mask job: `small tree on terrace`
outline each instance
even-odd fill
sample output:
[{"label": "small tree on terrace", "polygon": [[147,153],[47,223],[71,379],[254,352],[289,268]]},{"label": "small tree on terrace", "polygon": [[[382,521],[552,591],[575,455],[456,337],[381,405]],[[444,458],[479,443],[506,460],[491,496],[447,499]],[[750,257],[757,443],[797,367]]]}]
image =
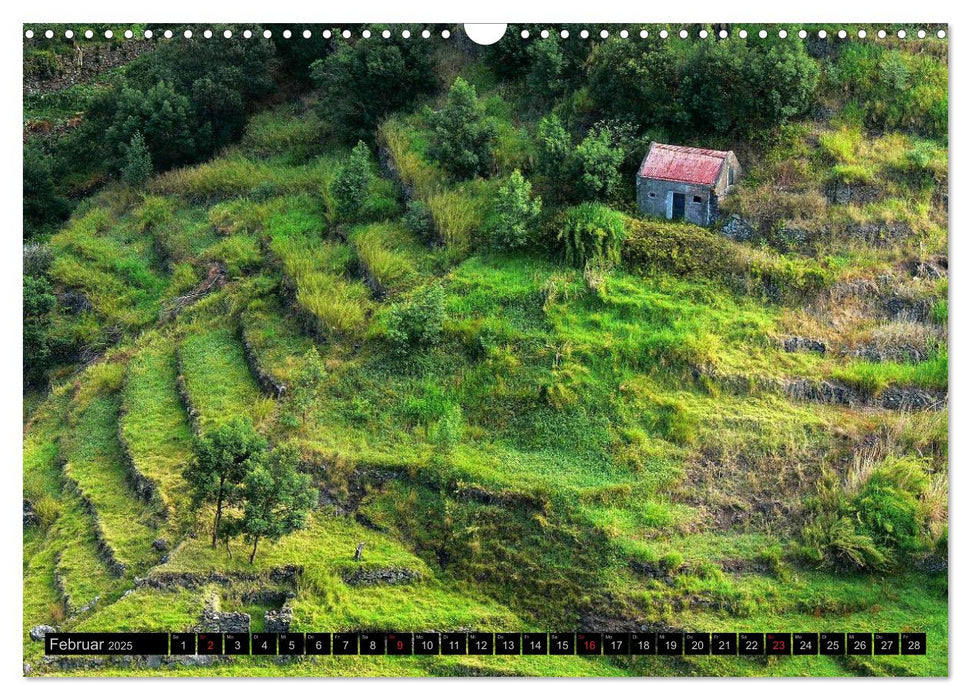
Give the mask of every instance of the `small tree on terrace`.
[{"label": "small tree on terrace", "polygon": [[312,347],[304,354],[301,366],[296,376],[294,384],[290,394],[290,400],[294,413],[302,421],[306,421],[310,411],[317,399],[317,394],[321,384],[327,375],[326,368],[316,347]]},{"label": "small tree on terrace", "polygon": [[240,486],[250,472],[265,459],[266,441],[258,435],[249,420],[236,418],[229,422],[218,426],[198,438],[194,446],[194,456],[184,471],[184,477],[191,487],[194,504],[214,503],[216,507],[212,531],[212,545],[215,549],[220,530],[224,507],[239,502]]},{"label": "small tree on terrace", "polygon": [[142,187],[151,175],[153,167],[150,153],[140,132],[136,132],[125,149],[124,162],[121,173],[123,182],[132,187]]},{"label": "small tree on terrace", "polygon": [[507,182],[501,185],[495,203],[496,216],[493,226],[493,238],[499,246],[511,249],[523,248],[532,242],[536,220],[540,212],[542,204],[540,197],[532,198],[532,184],[522,176],[521,172],[517,169],[512,174]]},{"label": "small tree on terrace", "polygon": [[450,88],[445,108],[430,115],[429,121],[434,133],[433,140],[433,155],[454,175],[467,178],[486,173],[491,164],[493,143],[496,137],[496,128],[494,123],[483,115],[478,105],[476,88],[459,76]]},{"label": "small tree on terrace", "polygon": [[297,471],[298,453],[294,447],[286,445],[275,449],[266,461],[254,467],[246,477],[243,485],[244,511],[237,528],[252,545],[249,561],[253,563],[261,539],[276,540],[305,526],[309,513],[316,503],[318,496],[317,490],[312,487],[311,476]]},{"label": "small tree on terrace", "polygon": [[337,212],[340,217],[353,221],[358,217],[367,197],[372,177],[369,149],[363,141],[359,141],[341,168],[334,181],[332,188],[332,192],[336,205]]}]

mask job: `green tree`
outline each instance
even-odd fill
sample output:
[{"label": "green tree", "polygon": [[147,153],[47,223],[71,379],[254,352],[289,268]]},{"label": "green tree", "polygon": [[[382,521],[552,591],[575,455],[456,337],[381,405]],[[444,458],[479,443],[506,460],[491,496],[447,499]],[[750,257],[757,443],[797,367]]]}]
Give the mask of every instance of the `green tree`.
[{"label": "green tree", "polygon": [[131,187],[142,187],[148,179],[152,171],[152,164],[151,157],[140,132],[135,132],[126,150],[122,170],[122,180]]},{"label": "green tree", "polygon": [[596,45],[590,56],[588,72],[589,95],[605,117],[634,121],[641,126],[656,126],[680,122],[683,114],[678,98],[678,72],[671,42],[658,37],[654,31],[649,38],[634,41],[618,38],[611,38]]},{"label": "green tree", "polygon": [[[379,122],[390,113],[411,106],[418,96],[430,92],[435,86],[431,43],[413,39],[403,39],[396,30],[389,40],[338,41],[334,51],[311,65],[310,76],[320,92],[319,110],[321,117],[333,126],[340,136],[349,141],[373,138],[373,133]],[[380,33],[380,28],[374,28],[374,33]],[[417,34],[420,30],[415,28],[412,33]]]},{"label": "green tree", "polygon": [[212,531],[212,546],[215,547],[220,532],[224,506],[238,502],[241,485],[250,471],[264,462],[267,443],[255,430],[249,420],[237,417],[226,423],[221,424],[196,439],[194,446],[194,454],[183,474],[192,491],[194,504],[213,503],[216,507]]},{"label": "green tree", "polygon": [[327,374],[324,364],[315,346],[311,347],[304,355],[298,372],[290,392],[290,403],[295,413],[305,422],[310,411],[316,401],[319,388]]},{"label": "green tree", "polygon": [[579,174],[578,187],[581,198],[589,200],[610,200],[615,197],[621,184],[620,168],[624,160],[625,155],[623,150],[615,145],[610,131],[606,128],[591,129],[586,138],[576,147],[575,155]]},{"label": "green tree", "polygon": [[432,155],[456,176],[466,178],[487,173],[492,161],[492,150],[497,132],[495,124],[483,114],[479,106],[475,87],[459,76],[450,88],[445,106],[440,111],[429,113],[429,123],[433,130],[432,143]]},{"label": "green tree", "polygon": [[28,240],[37,234],[64,220],[70,211],[70,206],[67,200],[56,191],[52,171],[51,158],[39,149],[26,145],[23,149],[23,205],[24,237]]},{"label": "green tree", "polygon": [[23,361],[24,383],[29,384],[39,382],[45,375],[51,355],[49,337],[50,319],[56,300],[50,281],[44,276],[36,276],[25,274],[23,278]]},{"label": "green tree", "polygon": [[305,526],[308,516],[318,499],[318,492],[312,485],[311,476],[298,472],[299,456],[294,446],[285,445],[273,450],[266,461],[255,465],[244,478],[242,490],[243,502],[243,514],[237,528],[252,545],[249,561],[253,564],[261,538],[274,541]]},{"label": "green tree", "polygon": [[538,161],[538,167],[541,173],[552,180],[554,190],[565,187],[572,174],[573,158],[574,157],[572,140],[558,117],[554,114],[550,114],[541,119],[537,128],[537,137],[540,147]]},{"label": "green tree", "polygon": [[195,139],[198,129],[189,100],[169,83],[160,82],[144,92],[129,87],[95,98],[90,115],[90,128],[95,130],[104,129],[103,139],[118,171],[124,166],[126,153],[136,133],[141,133],[155,168],[163,170],[189,162],[199,157]]},{"label": "green tree", "polygon": [[494,207],[495,215],[492,227],[493,239],[501,247],[512,249],[527,247],[533,240],[535,227],[542,205],[540,197],[532,197],[532,184],[523,177],[517,168],[507,181],[500,186]]},{"label": "green tree", "polygon": [[682,100],[689,113],[692,129],[696,132],[732,135],[753,133],[758,130],[777,127],[805,111],[812,105],[819,79],[819,68],[806,52],[804,42],[775,41],[750,44],[739,37],[717,42],[698,44],[686,60],[681,88]]},{"label": "green tree", "polygon": [[348,221],[354,221],[359,216],[367,198],[372,177],[369,149],[363,141],[359,141],[340,169],[332,186],[332,194],[334,198],[338,215]]}]

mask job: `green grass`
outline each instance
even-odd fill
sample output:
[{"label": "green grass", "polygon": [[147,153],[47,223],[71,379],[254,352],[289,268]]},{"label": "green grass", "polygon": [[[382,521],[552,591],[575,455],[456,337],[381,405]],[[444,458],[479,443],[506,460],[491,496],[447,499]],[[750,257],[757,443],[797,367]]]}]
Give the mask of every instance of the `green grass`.
[{"label": "green grass", "polygon": [[90,502],[96,513],[104,536],[114,555],[126,568],[126,576],[133,577],[158,561],[158,554],[152,550],[151,543],[157,535],[153,510],[137,499],[126,480],[117,430],[120,402],[117,393],[98,388],[93,396],[77,398],[70,417],[71,433],[63,438],[65,472],[78,486],[83,496]]},{"label": "green grass", "polygon": [[51,244],[57,253],[50,272],[52,280],[84,294],[102,324],[118,326],[125,330],[136,330],[156,319],[166,285],[165,277],[160,271],[151,238],[139,235],[129,220],[116,221],[108,209],[96,207],[83,214],[77,214],[65,228],[51,239]]},{"label": "green grass", "polygon": [[360,268],[365,278],[375,291],[382,296],[394,295],[406,290],[415,283],[427,251],[403,226],[384,223],[358,227],[351,232],[350,241]]},{"label": "green grass", "polygon": [[170,508],[185,505],[186,499],[181,470],[190,457],[192,435],[190,426],[176,389],[175,340],[169,337],[159,336],[149,340],[132,358],[126,369],[126,379],[122,394],[120,429],[136,468],[158,485],[162,501]]},{"label": "green grass", "polygon": [[832,374],[835,379],[842,381],[872,396],[878,396],[890,386],[916,387],[937,390],[946,390],[948,386],[948,354],[946,350],[936,352],[930,359],[915,363],[853,361],[833,370]]},{"label": "green grass", "polygon": [[254,351],[261,367],[279,381],[286,384],[294,380],[301,364],[302,357],[314,344],[302,334],[295,321],[287,315],[282,305],[275,296],[271,295],[252,301],[241,315],[244,336]]},{"label": "green grass", "polygon": [[182,342],[178,350],[182,374],[192,407],[198,411],[201,428],[206,429],[237,416],[248,416],[258,424],[273,411],[273,402],[261,397],[255,381],[249,371],[238,335],[233,328],[217,325],[189,334]]}]

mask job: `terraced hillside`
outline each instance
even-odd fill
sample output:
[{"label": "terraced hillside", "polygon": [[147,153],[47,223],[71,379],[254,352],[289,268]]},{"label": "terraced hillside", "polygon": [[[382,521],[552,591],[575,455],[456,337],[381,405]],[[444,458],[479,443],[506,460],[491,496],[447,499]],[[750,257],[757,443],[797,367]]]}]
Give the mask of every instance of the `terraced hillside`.
[{"label": "terraced hillside", "polygon": [[[83,340],[89,352],[59,366],[49,391],[27,410],[24,432],[24,660],[35,675],[943,675],[947,674],[947,144],[909,129],[847,124],[844,94],[820,85],[822,109],[802,115],[767,139],[738,140],[745,176],[712,229],[642,218],[621,195],[609,211],[625,232],[615,260],[577,266],[565,263],[562,248],[569,207],[556,201],[557,180],[534,164],[542,140],[529,92],[475,52],[443,49],[435,60],[444,82],[419,105],[387,117],[373,135],[366,195],[352,216],[334,196],[353,154],[320,116],[314,94],[252,115],[242,140],[207,162],[157,173],[140,189],[116,182],[88,199],[48,241],[58,334]],[[28,632],[41,623],[67,630],[210,631],[239,618],[247,614],[249,630],[339,631],[452,630],[925,631],[931,653],[924,657],[355,657],[49,661]],[[305,527],[261,546],[252,564],[240,539],[209,546],[213,506],[194,503],[184,476],[196,439],[241,416],[272,446],[293,445],[320,495]],[[472,178],[456,177],[438,162],[433,122],[456,75],[479,87],[474,107],[496,123],[489,171]],[[493,242],[503,189],[517,168],[534,180],[546,212],[533,245],[513,249]],[[940,54],[899,43],[890,49],[915,62],[947,66]],[[581,98],[562,98],[562,109],[583,109]]]}]

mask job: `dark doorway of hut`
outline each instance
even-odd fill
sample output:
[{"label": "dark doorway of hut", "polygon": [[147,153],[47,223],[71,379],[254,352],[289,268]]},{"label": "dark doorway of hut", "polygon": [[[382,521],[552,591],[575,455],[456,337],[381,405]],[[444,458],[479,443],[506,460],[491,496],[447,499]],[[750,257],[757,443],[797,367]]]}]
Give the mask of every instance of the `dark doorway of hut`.
[{"label": "dark doorway of hut", "polygon": [[673,193],[672,220],[683,220],[685,213],[685,195],[682,193]]}]

